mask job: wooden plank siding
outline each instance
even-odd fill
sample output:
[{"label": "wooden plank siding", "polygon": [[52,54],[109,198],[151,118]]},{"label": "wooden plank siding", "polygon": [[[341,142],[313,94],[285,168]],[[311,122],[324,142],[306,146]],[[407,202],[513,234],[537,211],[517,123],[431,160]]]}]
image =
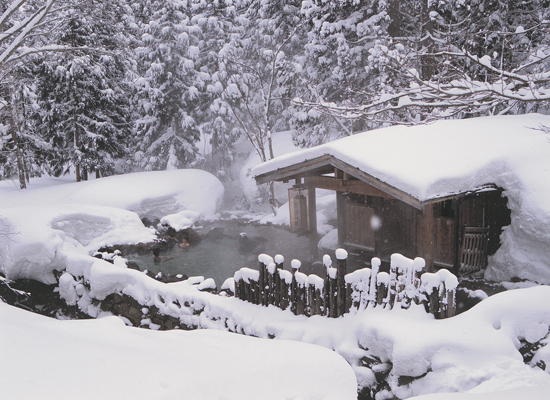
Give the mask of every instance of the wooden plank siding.
[{"label": "wooden plank siding", "polygon": [[436,217],[434,223],[434,263],[449,267],[453,267],[455,262],[455,222],[453,218]]},{"label": "wooden plank siding", "polygon": [[375,245],[375,241],[374,232],[371,226],[371,219],[375,214],[375,210],[367,205],[349,201],[350,200],[344,200],[343,209],[344,213],[343,218],[343,226],[345,227],[343,235],[343,239],[344,245],[351,246],[371,251],[374,251]]}]

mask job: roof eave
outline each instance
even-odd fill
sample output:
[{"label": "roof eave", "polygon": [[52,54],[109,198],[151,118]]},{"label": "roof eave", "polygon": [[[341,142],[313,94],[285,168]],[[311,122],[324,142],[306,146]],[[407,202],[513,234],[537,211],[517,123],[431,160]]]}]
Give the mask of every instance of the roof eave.
[{"label": "roof eave", "polygon": [[369,174],[364,172],[357,168],[329,154],[318,157],[285,167],[274,170],[255,176],[256,182],[260,184],[268,183],[272,181],[284,181],[295,178],[300,175],[304,175],[309,171],[327,166],[331,166],[337,168],[358,179],[386,193],[391,196],[404,202],[418,209],[422,209],[422,202],[413,196],[380,180]]}]

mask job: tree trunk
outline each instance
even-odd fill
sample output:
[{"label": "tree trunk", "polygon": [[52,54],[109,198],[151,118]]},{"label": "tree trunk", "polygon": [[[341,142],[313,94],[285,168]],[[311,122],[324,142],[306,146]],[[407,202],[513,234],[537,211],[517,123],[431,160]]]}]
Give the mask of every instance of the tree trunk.
[{"label": "tree trunk", "polygon": [[12,139],[14,143],[14,148],[16,155],[18,174],[19,181],[20,185],[20,189],[26,189],[26,185],[24,163],[23,155],[21,150],[19,141],[20,131],[18,113],[14,89],[12,87],[11,94],[11,105],[12,127],[11,131]]}]

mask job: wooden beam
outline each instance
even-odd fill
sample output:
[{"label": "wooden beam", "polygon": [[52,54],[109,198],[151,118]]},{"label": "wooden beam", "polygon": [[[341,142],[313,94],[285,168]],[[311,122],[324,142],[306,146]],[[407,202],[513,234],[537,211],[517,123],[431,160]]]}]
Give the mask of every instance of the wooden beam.
[{"label": "wooden beam", "polygon": [[308,189],[308,205],[310,237],[310,250],[312,259],[314,260],[318,259],[318,232],[317,228],[316,205],[316,192],[315,187],[310,186]]},{"label": "wooden beam", "polygon": [[[380,258],[381,258],[382,254],[382,246],[383,242],[382,231],[382,225],[376,228],[378,229],[374,229],[374,256]],[[378,218],[382,218],[382,204],[383,198],[374,198],[374,205],[375,211],[374,216]]]},{"label": "wooden beam", "polygon": [[343,192],[336,191],[336,195],[337,217],[338,239],[338,246],[344,248],[345,228],[344,201],[344,197]]},{"label": "wooden beam", "polygon": [[286,179],[293,179],[293,177],[300,176],[312,170],[330,165],[329,161],[332,156],[328,155],[324,155],[319,157],[286,167],[255,176],[257,184],[262,184],[274,181],[278,181]]},{"label": "wooden beam", "polygon": [[330,160],[330,164],[354,177],[365,182],[374,187],[388,194],[394,198],[402,201],[418,209],[422,209],[422,203],[417,199],[411,195],[383,182],[376,178],[336,158],[332,157]]},{"label": "wooden beam", "polygon": [[309,186],[316,186],[314,187],[341,192],[347,192],[377,197],[393,198],[391,195],[368,184],[360,180],[345,180],[332,177],[320,176],[311,176],[305,178],[305,183]]},{"label": "wooden beam", "polygon": [[[326,154],[310,160],[305,161],[255,176],[256,182],[259,184],[267,183],[271,181],[282,181],[295,178],[301,176],[305,177],[309,173],[315,172],[314,175],[320,175],[321,171],[333,172],[332,168],[336,168],[342,172],[358,179],[389,195],[394,198],[402,201],[418,209],[422,209],[422,203],[413,196],[386,183],[385,183],[371,175],[364,172],[331,155]],[[332,167],[329,169],[325,167]]]},{"label": "wooden beam", "polygon": [[434,231],[434,225],[433,204],[432,203],[424,205],[421,221],[421,225],[420,229],[422,236],[422,247],[421,252],[419,256],[423,257],[426,263],[426,272],[434,272],[434,239],[433,235]]}]

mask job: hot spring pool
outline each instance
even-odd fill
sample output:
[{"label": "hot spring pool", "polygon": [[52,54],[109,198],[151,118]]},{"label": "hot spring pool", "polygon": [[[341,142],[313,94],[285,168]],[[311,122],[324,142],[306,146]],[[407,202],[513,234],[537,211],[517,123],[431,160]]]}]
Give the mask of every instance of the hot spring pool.
[{"label": "hot spring pool", "polygon": [[[303,262],[301,271],[307,274],[315,273],[321,277],[324,272],[321,263],[310,263],[309,237],[295,235],[288,230],[278,227],[243,224],[232,221],[218,221],[196,230],[203,236],[213,228],[223,228],[223,237],[216,239],[209,239],[205,238],[199,243],[184,249],[178,247],[162,253],[161,262],[154,262],[154,258],[152,253],[141,255],[136,254],[127,256],[128,260],[136,262],[142,271],[147,270],[155,273],[162,272],[167,275],[184,274],[188,276],[202,276],[215,279],[218,290],[226,279],[233,276],[236,271],[243,267],[258,269],[257,255],[261,253],[272,255],[281,254],[285,257],[285,269],[290,270],[290,261],[295,258]],[[252,240],[258,243],[256,247],[248,253],[239,251],[239,233],[245,233]]]}]

